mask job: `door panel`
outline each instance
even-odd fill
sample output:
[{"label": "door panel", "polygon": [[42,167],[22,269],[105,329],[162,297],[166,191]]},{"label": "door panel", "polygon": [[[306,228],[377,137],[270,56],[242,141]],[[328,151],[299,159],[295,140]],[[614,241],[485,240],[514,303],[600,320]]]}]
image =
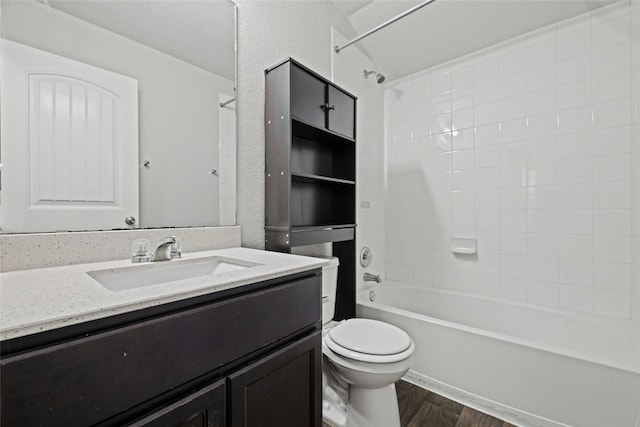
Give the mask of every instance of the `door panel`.
[{"label": "door panel", "polygon": [[326,84],[310,74],[294,65],[291,65],[291,114],[319,128],[325,128],[326,124],[325,120],[325,110],[321,108],[325,103],[325,92]]},{"label": "door panel", "polygon": [[125,228],[124,219],[128,216],[138,217],[138,159],[137,80],[3,39],[0,43],[2,62],[0,81],[2,88],[1,115],[2,202],[0,206],[0,223],[3,232],[75,230],[114,228]]},{"label": "door panel", "polygon": [[229,425],[241,427],[321,426],[321,332],[318,331],[261,359],[229,377],[231,406]]},{"label": "door panel", "polygon": [[30,157],[28,166],[30,187],[30,201],[32,205],[65,201],[80,205],[100,203],[115,206],[116,200],[115,178],[117,165],[115,161],[120,106],[118,97],[99,87],[78,79],[52,74],[33,73],[28,75],[29,99],[28,123],[33,132],[28,136]]},{"label": "door panel", "polygon": [[336,108],[328,111],[328,128],[331,130],[351,138],[355,136],[354,126],[355,120],[355,100],[338,89],[332,86],[328,86],[328,103]]}]

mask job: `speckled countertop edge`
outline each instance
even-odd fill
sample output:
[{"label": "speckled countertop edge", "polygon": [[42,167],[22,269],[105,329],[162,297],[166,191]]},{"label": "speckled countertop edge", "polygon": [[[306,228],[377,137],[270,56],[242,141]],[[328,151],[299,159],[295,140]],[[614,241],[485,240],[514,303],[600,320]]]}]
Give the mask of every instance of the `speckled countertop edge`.
[{"label": "speckled countertop edge", "polygon": [[259,264],[258,266],[212,276],[201,277],[121,291],[111,291],[105,288],[86,273],[90,271],[127,267],[138,267],[150,264],[132,264],[130,260],[121,260],[8,272],[0,274],[0,340],[10,339],[137,310],[288,275],[321,267],[329,262],[323,259],[244,248],[231,248],[185,254],[182,259],[189,259],[216,256],[235,258]]},{"label": "speckled countertop edge", "polygon": [[240,226],[229,226],[225,227],[192,227],[75,232],[12,234],[0,234],[0,273],[20,270],[44,268],[125,259],[130,253],[131,243],[136,239],[143,238],[156,242],[167,236],[174,236],[182,241],[181,249],[183,253],[236,247],[240,247]]}]

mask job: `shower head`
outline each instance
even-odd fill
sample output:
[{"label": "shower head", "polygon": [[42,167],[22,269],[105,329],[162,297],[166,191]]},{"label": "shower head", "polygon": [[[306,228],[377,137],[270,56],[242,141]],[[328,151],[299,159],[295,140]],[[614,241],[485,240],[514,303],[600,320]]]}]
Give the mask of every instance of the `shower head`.
[{"label": "shower head", "polygon": [[370,71],[364,70],[364,77],[368,79],[369,75],[375,74],[376,76],[377,83],[380,84],[384,82],[386,77],[382,74],[374,70]]}]

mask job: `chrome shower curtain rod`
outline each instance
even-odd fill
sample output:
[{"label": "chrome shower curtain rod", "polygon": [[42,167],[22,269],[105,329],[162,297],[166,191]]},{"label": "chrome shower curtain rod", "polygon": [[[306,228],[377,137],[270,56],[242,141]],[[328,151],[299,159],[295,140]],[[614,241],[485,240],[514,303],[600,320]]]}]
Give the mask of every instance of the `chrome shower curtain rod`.
[{"label": "chrome shower curtain rod", "polygon": [[426,0],[400,14],[395,17],[390,19],[365,33],[357,37],[341,46],[335,46],[334,49],[336,53],[340,53],[340,51],[344,49],[378,31],[395,22],[437,0]]}]

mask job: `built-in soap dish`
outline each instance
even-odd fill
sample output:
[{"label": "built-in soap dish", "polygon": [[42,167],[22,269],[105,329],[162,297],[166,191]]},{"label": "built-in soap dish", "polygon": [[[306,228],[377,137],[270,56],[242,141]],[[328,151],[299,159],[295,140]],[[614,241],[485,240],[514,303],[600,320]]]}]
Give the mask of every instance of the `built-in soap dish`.
[{"label": "built-in soap dish", "polygon": [[457,236],[451,238],[451,251],[455,254],[477,254],[477,239],[474,237],[461,237]]}]

